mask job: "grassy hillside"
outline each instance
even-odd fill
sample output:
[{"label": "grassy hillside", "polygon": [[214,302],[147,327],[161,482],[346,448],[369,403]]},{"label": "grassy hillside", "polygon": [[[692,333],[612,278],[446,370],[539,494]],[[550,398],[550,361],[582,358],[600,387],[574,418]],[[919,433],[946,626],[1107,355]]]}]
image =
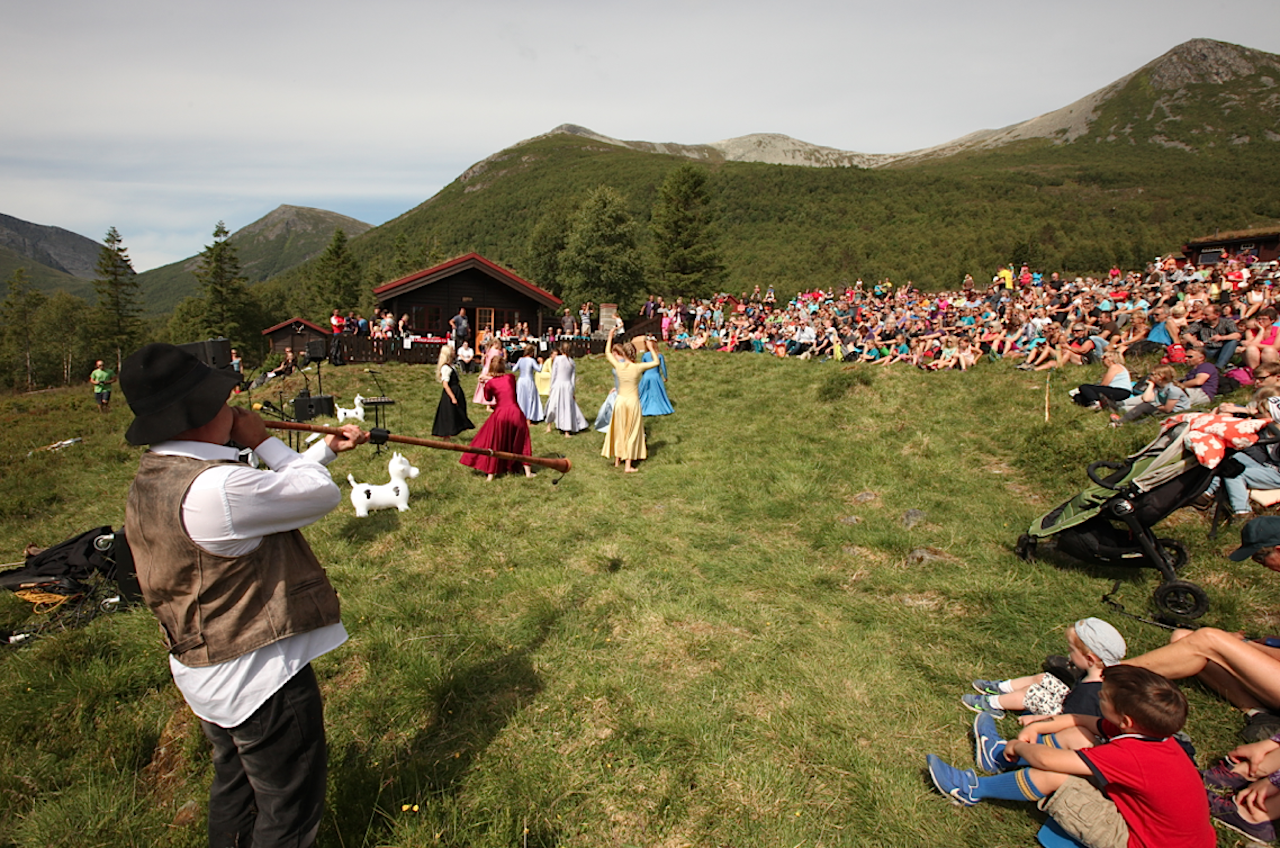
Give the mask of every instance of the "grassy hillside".
[{"label": "grassy hillside", "polygon": [[16,269],[22,268],[26,270],[28,278],[36,289],[47,294],[61,290],[90,302],[96,298],[92,281],[76,277],[32,260],[8,248],[0,247],[0,280],[7,280]]},{"label": "grassy hillside", "polygon": [[[445,452],[409,449],[417,467],[410,510],[356,519],[347,503],[305,532],[340,591],[350,642],[315,663],[325,695],[332,761],[321,845],[576,846],[629,845],[1026,846],[1043,818],[1027,805],[996,803],[960,810],[932,791],[922,767],[926,752],[968,765],[970,714],[958,702],[971,679],[1034,671],[1045,654],[1062,652],[1065,624],[1095,614],[1115,622],[1135,654],[1164,642],[1164,631],[1120,617],[1097,601],[1117,578],[1126,607],[1141,613],[1155,584],[1153,572],[1020,562],[1009,549],[1023,527],[1083,486],[1087,462],[1119,457],[1154,434],[1155,424],[1114,431],[1066,398],[1067,383],[1054,380],[1051,424],[1043,423],[1044,380],[989,362],[966,374],[842,369],[835,364],[683,352],[669,355],[674,416],[647,421],[651,458],[626,478],[599,456],[601,436],[533,433],[535,453],[568,455],[576,467],[553,488],[551,473],[484,483]],[[206,743],[172,686],[151,615],[135,609],[0,654],[7,684],[0,688],[0,845],[200,846],[210,766]],[[46,545],[98,524],[119,523],[138,450],[124,445],[125,409],[100,417],[82,389],[4,400],[0,543],[12,561],[27,542]],[[1206,587],[1214,605],[1204,623],[1255,633],[1275,632],[1276,578],[1253,564],[1228,562],[1232,532],[1211,543],[1199,514],[1172,517],[1163,528],[1192,551],[1185,575]],[[426,368],[383,367],[393,432],[426,434],[439,392]],[[1192,732],[1203,766],[1234,745],[1239,717],[1207,691],[1189,684]],[[365,448],[334,463],[335,479],[385,480],[385,458]],[[590,416],[612,382],[606,364],[579,361],[579,401]],[[343,399],[377,392],[362,369],[326,369],[325,387]],[[31,607],[0,597],[0,628],[23,622]],[[34,447],[75,435],[85,440],[60,452],[26,455]],[[925,516],[909,528],[903,517],[912,508]],[[1097,369],[1077,369],[1071,376],[1097,380]]]}]

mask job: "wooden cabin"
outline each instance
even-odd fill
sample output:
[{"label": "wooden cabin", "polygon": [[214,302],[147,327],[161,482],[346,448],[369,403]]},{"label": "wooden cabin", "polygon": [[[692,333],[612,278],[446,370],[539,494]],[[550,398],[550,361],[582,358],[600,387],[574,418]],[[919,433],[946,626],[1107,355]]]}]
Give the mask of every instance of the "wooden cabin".
[{"label": "wooden cabin", "polygon": [[525,321],[533,333],[539,335],[556,320],[555,316],[561,307],[560,299],[476,253],[471,253],[430,268],[415,272],[375,288],[374,293],[379,305],[397,316],[408,315],[411,332],[425,336],[449,336],[450,320],[461,309],[465,310],[473,341],[484,327],[491,326],[497,332],[505,323],[513,327]]},{"label": "wooden cabin", "polygon": [[262,331],[262,335],[268,338],[271,353],[283,353],[286,347],[291,347],[299,358],[307,348],[307,342],[323,340],[327,346],[331,333],[328,328],[324,328],[304,318],[294,317]]},{"label": "wooden cabin", "polygon": [[1268,227],[1224,232],[1195,239],[1187,243],[1183,248],[1184,258],[1197,265],[1212,265],[1226,258],[1232,258],[1246,252],[1255,255],[1259,261],[1268,262],[1280,259],[1280,228]]}]

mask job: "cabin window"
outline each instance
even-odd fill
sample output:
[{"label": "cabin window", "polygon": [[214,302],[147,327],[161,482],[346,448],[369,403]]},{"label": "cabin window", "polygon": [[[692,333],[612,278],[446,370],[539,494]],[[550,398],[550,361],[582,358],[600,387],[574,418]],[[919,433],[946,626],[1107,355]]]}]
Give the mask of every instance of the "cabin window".
[{"label": "cabin window", "polygon": [[441,308],[437,306],[421,305],[411,305],[409,309],[410,327],[414,332],[433,336],[442,334],[442,321]]}]

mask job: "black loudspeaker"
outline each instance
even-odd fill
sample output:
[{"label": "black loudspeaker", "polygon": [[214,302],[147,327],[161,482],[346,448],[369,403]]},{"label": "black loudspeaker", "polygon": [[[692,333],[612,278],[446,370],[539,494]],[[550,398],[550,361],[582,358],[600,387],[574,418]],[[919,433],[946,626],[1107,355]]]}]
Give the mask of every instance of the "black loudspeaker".
[{"label": "black loudspeaker", "polygon": [[307,421],[319,416],[335,417],[335,402],[332,395],[325,395],[309,396],[305,392],[299,394],[292,402],[294,417],[300,421]]},{"label": "black loudspeaker", "polygon": [[323,360],[327,354],[327,345],[325,340],[322,339],[318,340],[311,340],[306,343],[306,355],[312,361],[316,361]]},{"label": "black loudspeaker", "polygon": [[178,345],[179,348],[192,354],[205,364],[216,369],[226,369],[230,367],[231,359],[231,351],[230,340],[223,338],[208,340]]}]

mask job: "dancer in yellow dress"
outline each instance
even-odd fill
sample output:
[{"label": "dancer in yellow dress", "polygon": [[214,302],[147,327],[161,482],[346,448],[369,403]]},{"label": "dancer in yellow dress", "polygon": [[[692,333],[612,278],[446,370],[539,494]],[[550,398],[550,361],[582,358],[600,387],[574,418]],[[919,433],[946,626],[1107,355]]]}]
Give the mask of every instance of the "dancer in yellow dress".
[{"label": "dancer in yellow dress", "polygon": [[644,371],[658,367],[657,354],[652,341],[646,338],[643,342],[654,355],[654,361],[646,363],[635,363],[636,353],[634,344],[627,342],[618,347],[621,356],[614,352],[613,341],[616,326],[610,333],[606,342],[605,356],[616,371],[618,378],[618,391],[611,422],[602,451],[602,456],[615,459],[615,467],[625,460],[625,473],[636,472],[632,462],[648,458],[638,388],[639,381]]}]

